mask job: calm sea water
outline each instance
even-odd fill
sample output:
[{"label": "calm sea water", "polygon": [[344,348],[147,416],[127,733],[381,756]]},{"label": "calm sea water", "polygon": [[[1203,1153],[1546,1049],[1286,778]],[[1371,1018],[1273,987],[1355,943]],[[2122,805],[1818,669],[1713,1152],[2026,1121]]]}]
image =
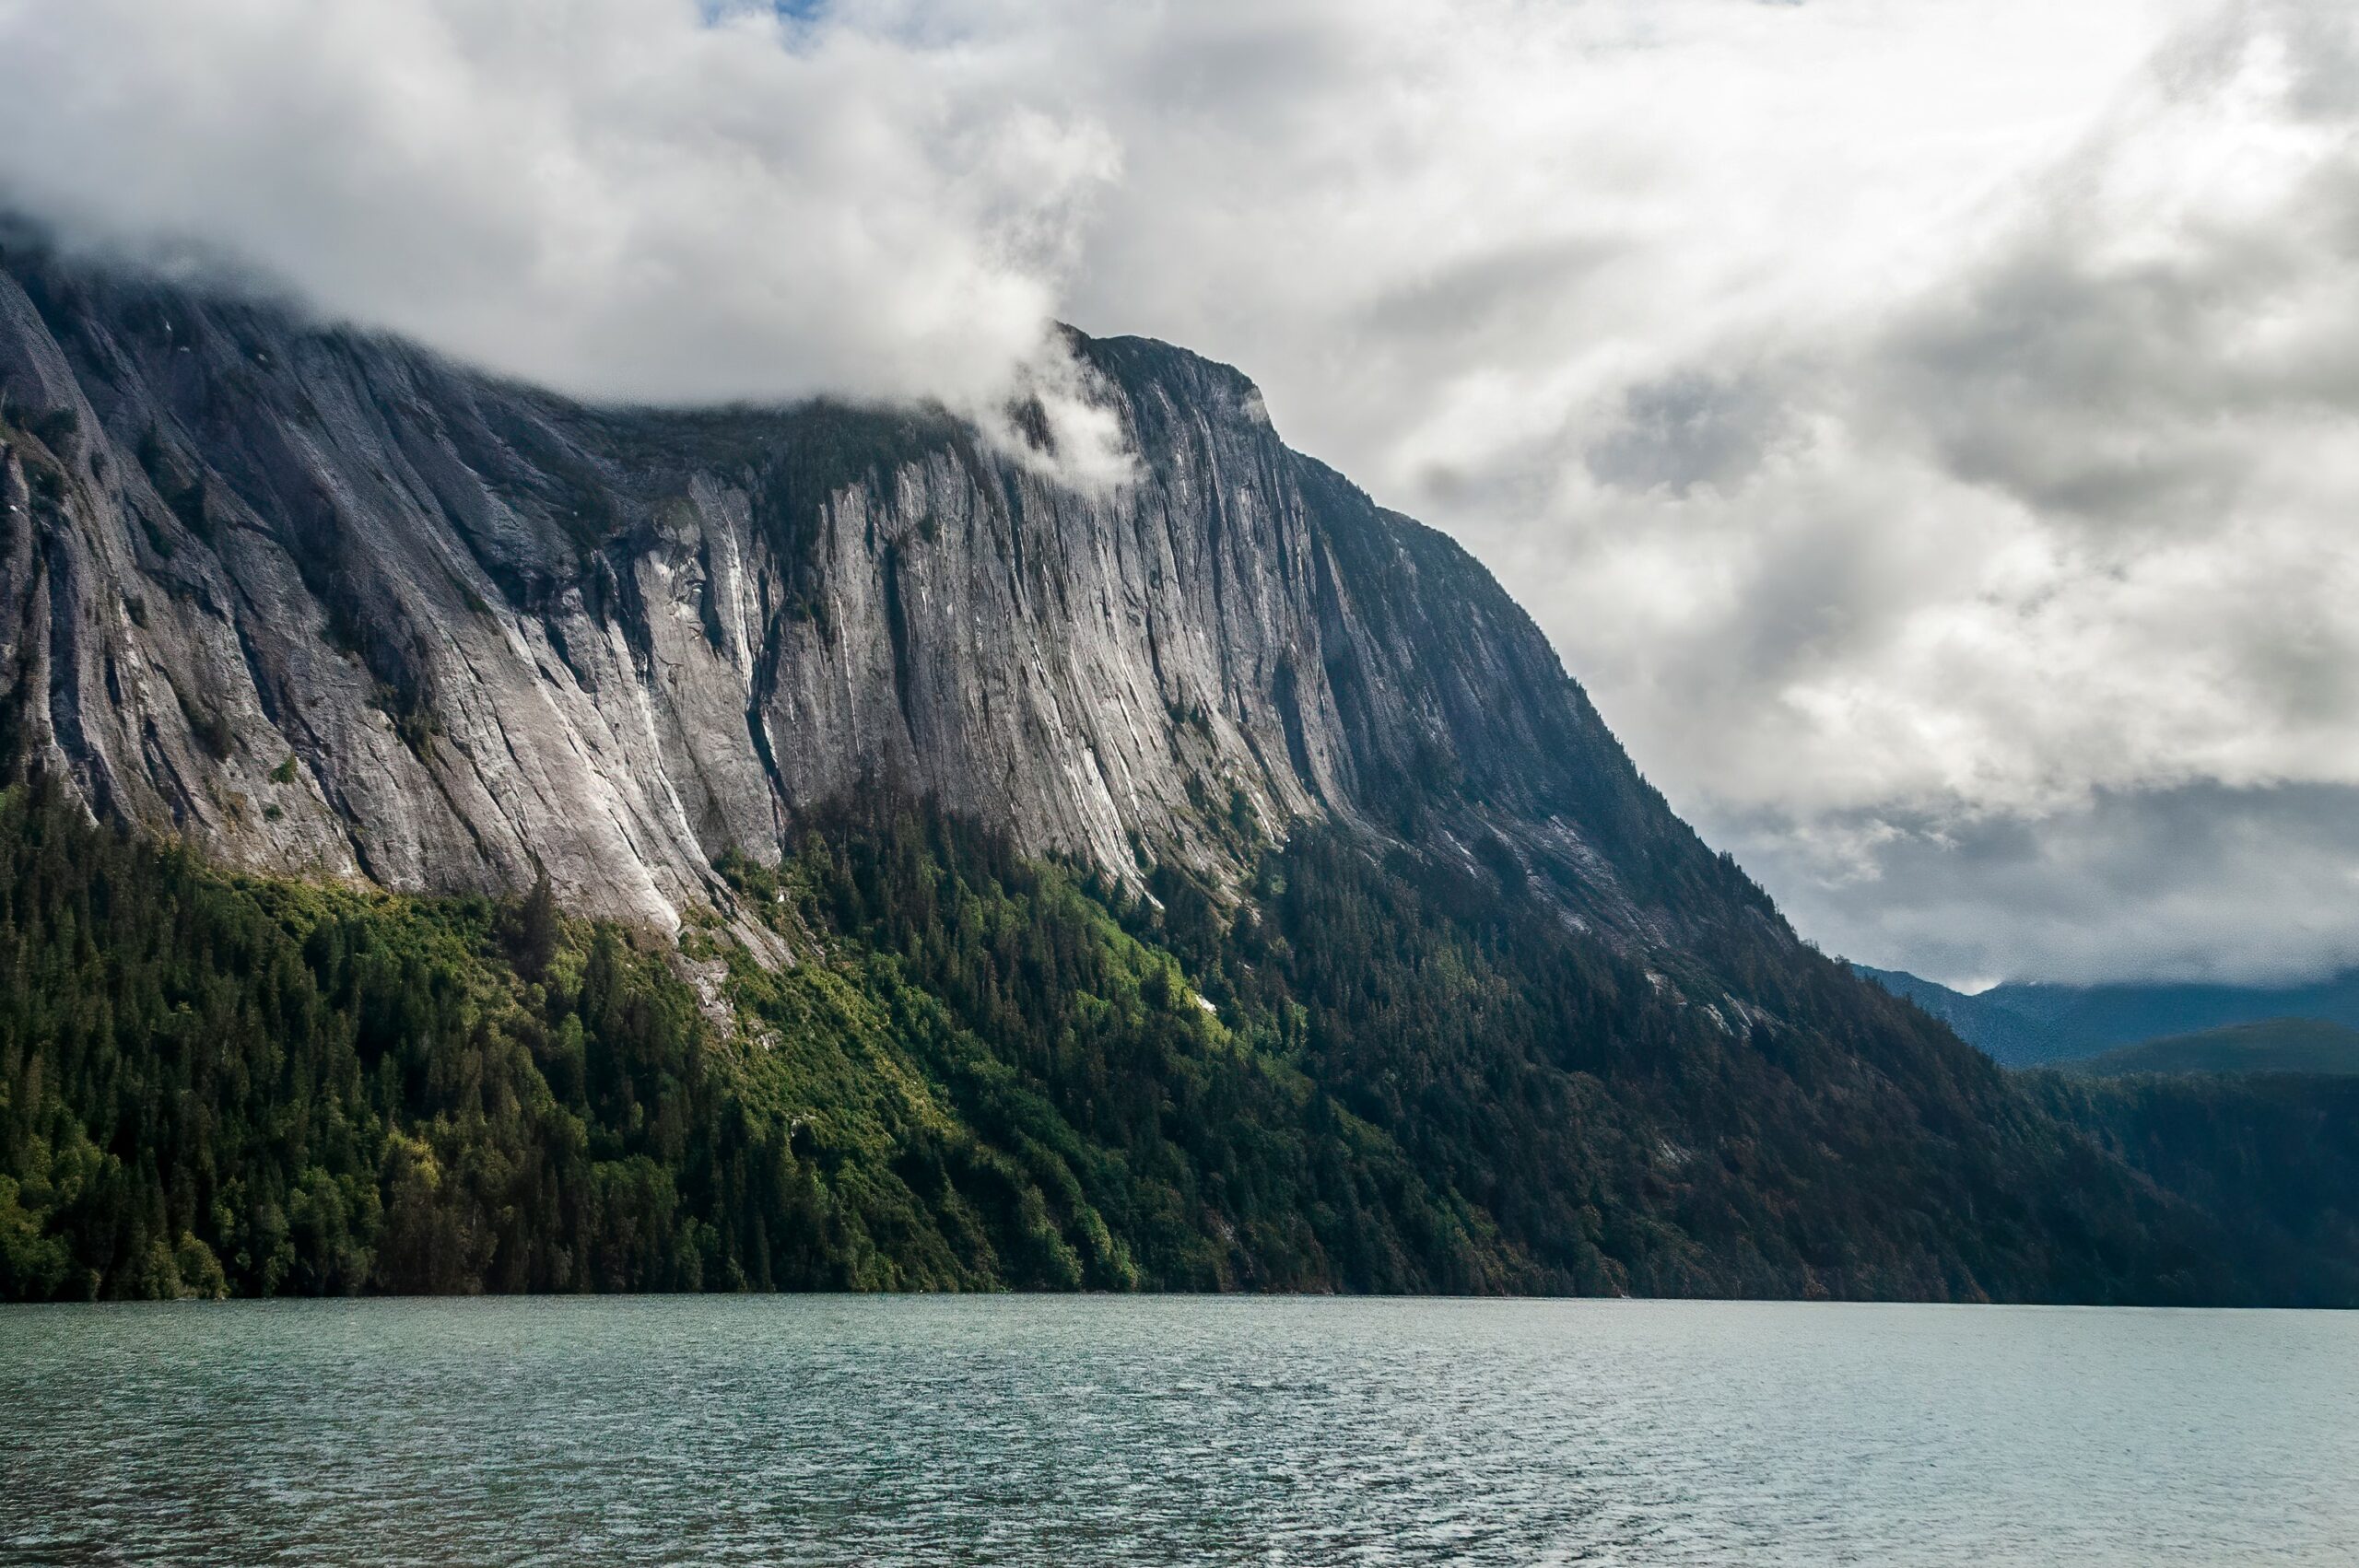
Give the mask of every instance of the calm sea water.
[{"label": "calm sea water", "polygon": [[2359,1562],[2359,1316],[1766,1305],[1234,1300],[827,1298],[326,1303],[0,1309],[0,1562],[924,1563],[2337,1564]]}]

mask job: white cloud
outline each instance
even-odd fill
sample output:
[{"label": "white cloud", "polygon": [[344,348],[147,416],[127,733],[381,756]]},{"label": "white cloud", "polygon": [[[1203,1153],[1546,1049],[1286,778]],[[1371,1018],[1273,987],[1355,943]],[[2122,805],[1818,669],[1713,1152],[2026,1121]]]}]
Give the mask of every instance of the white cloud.
[{"label": "white cloud", "polygon": [[1182,341],[1254,373],[1287,437],[1466,541],[1518,591],[1656,779],[1832,948],[1953,976],[2252,972],[2359,959],[2359,923],[2335,902],[2359,870],[2359,843],[2321,825],[2359,778],[2359,553],[2347,521],[2359,498],[2359,23],[2328,0],[1564,0],[837,1],[808,20],[688,0],[0,1],[0,186],[97,239],[194,240],[252,259],[327,308],[580,392],[663,398],[933,394],[982,408],[1025,376],[1058,390],[1039,346],[1049,316]]},{"label": "white cloud", "polygon": [[986,398],[1039,347],[1072,253],[1075,215],[1118,170],[1118,148],[1096,123],[1030,109],[1005,78],[1011,64],[991,43],[803,25],[740,6],[712,15],[692,0],[78,0],[0,2],[0,181],[14,198],[88,240],[147,249],[189,243],[254,263],[332,313],[401,331],[504,371],[593,396],[677,401],[775,398],[825,391],[863,397]]}]

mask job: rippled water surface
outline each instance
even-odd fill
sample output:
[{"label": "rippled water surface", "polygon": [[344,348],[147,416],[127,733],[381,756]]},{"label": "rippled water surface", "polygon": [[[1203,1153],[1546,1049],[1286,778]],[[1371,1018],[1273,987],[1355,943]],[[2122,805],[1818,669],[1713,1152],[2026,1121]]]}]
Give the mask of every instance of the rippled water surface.
[{"label": "rippled water surface", "polygon": [[2326,1315],[1699,1304],[831,1298],[276,1304],[0,1309],[0,1561],[207,1562],[1391,1563],[2348,1564],[2359,1561],[2359,1317]]}]

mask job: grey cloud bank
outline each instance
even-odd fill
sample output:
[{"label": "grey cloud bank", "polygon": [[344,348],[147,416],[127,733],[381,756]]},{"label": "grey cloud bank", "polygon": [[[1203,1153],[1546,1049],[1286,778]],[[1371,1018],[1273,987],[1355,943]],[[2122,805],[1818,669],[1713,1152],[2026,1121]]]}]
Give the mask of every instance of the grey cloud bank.
[{"label": "grey cloud bank", "polygon": [[2359,550],[2349,523],[2359,490],[2359,23],[2327,3],[1654,0],[1203,4],[1182,7],[863,0],[780,11],[682,0],[360,0],[328,9],[285,0],[0,0],[0,193],[91,245],[249,264],[327,314],[402,331],[491,368],[600,398],[933,397],[986,410],[1021,381],[1059,386],[1050,320],[1174,339],[1246,368],[1288,438],[1469,544],[1532,610],[1652,778],[1832,951],[1948,978],[2283,977],[2359,960]]},{"label": "grey cloud bank", "polygon": [[566,0],[521,6],[470,0],[223,0],[187,6],[147,0],[0,3],[0,170],[10,196],[84,242],[149,254],[185,248],[252,263],[330,314],[399,331],[498,370],[592,397],[683,404],[813,394],[968,400],[1003,391],[1013,366],[1042,349],[1075,207],[1115,170],[1115,150],[1097,128],[1026,107],[987,49],[936,46],[738,6],[710,11],[688,0]]}]

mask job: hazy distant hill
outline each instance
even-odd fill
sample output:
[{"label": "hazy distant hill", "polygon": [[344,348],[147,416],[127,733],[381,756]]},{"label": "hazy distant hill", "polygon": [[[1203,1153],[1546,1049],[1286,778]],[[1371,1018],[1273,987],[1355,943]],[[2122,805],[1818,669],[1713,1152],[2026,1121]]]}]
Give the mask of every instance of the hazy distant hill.
[{"label": "hazy distant hill", "polygon": [[2007,983],[1972,996],[1904,972],[1854,965],[1855,970],[1950,1024],[1961,1036],[2006,1066],[2026,1067],[2091,1057],[2124,1046],[2271,1021],[2311,1020],[2359,1030],[2359,969],[2305,986],[2277,988],[2193,985],[2116,985],[2087,987]]},{"label": "hazy distant hill", "polygon": [[1923,1011],[1949,1024],[1957,1035],[2004,1065],[2024,1066],[2053,1059],[2048,1030],[2040,1017],[2020,1015],[1990,992],[1972,995],[1907,973],[1853,965],[1854,970],[1894,994],[1916,1003]]},{"label": "hazy distant hill", "polygon": [[2107,1077],[2142,1073],[2243,1073],[2283,1072],[2359,1076],[2359,1032],[2341,1024],[2308,1019],[2282,1018],[2142,1042],[2070,1062],[2069,1071]]}]

